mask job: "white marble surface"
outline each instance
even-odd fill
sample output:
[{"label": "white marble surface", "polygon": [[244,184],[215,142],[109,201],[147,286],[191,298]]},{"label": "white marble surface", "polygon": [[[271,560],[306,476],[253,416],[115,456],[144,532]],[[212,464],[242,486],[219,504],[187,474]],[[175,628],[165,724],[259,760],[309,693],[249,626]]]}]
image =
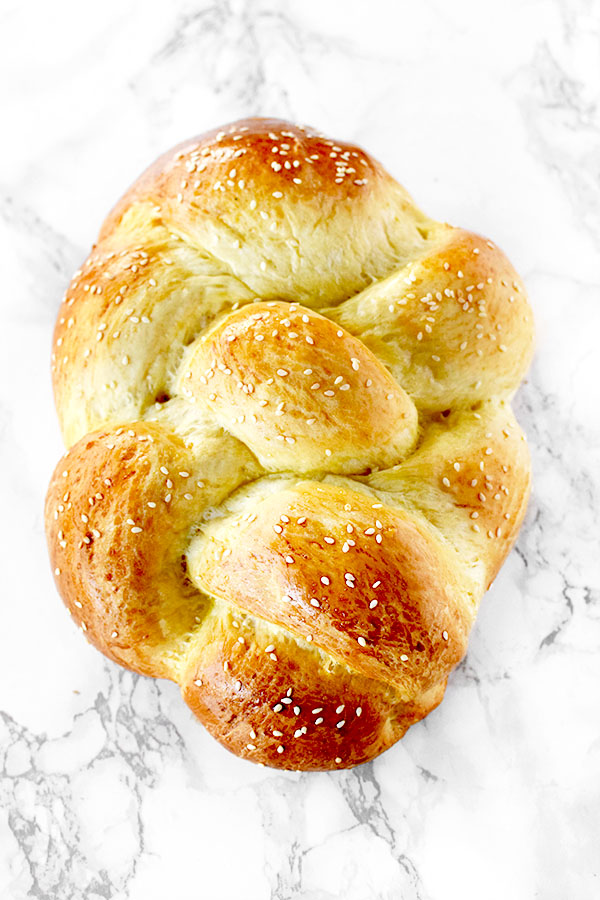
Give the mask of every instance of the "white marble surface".
[{"label": "white marble surface", "polygon": [[[599,527],[600,417],[598,410],[600,305],[600,5],[592,0],[524,0],[325,3],[321,0],[197,0],[157,3],[105,0],[101,3],[7,1],[0,12],[1,91],[3,115],[1,216],[2,302],[0,415],[2,596],[0,671],[0,897],[209,900],[335,900],[481,900],[586,900],[600,896],[600,605]],[[383,161],[431,215],[486,233],[508,252],[526,280],[537,319],[538,355],[515,404],[533,452],[535,490],[517,547],[484,602],[466,659],[452,677],[443,705],[382,758],[355,771],[325,775],[280,774],[228,756],[192,719],[175,686],[134,677],[106,661],[75,631],[55,592],[46,558],[41,509],[47,480],[61,450],[48,375],[51,331],[61,294],[94,238],[101,219],[123,188],[159,151],[186,136],[247,114],[273,114],[312,123],[334,136],[360,142]]]}]

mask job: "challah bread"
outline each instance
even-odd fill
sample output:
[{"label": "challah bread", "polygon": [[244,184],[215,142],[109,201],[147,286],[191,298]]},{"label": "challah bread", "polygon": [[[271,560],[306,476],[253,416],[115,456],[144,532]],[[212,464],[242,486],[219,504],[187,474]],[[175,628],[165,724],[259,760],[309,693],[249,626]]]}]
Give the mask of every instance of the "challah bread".
[{"label": "challah bread", "polygon": [[366,152],[286,122],[251,118],[185,143],[160,158],[130,189],[104,222],[98,243],[68,289],[56,323],[53,375],[58,414],[68,450],[53,474],[46,505],[48,543],[58,591],[86,637],[111,659],[137,672],[178,682],[191,709],[218,740],[238,755],[274,767],[306,770],[348,767],[366,761],[389,747],[441,701],[449,673],[464,655],[478,604],[517,536],[529,494],[529,453],[508,403],[529,365],[533,336],[532,318],[521,281],[504,255],[485,238],[429,220],[405,192]]}]

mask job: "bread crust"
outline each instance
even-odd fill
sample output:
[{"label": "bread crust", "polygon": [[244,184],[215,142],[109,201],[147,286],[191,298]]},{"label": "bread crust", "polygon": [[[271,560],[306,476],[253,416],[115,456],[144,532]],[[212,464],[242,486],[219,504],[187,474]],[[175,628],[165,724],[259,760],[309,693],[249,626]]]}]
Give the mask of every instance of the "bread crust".
[{"label": "bread crust", "polygon": [[505,255],[483,237],[427,219],[400,185],[363,150],[280,120],[250,118],[186,142],[159,157],[109,213],[95,246],[68,289],[56,323],[52,369],[57,410],[68,450],[53,474],[46,502],[46,530],[57,589],[86,638],[110,659],[135,671],[179,682],[185,701],[218,741],[241,757],[278,768],[316,770],[354,766],[383,752],[441,701],[449,674],[464,655],[479,602],[515,541],[526,508],[530,478],[528,450],[509,404],[533,353],[533,322],[524,287]]}]

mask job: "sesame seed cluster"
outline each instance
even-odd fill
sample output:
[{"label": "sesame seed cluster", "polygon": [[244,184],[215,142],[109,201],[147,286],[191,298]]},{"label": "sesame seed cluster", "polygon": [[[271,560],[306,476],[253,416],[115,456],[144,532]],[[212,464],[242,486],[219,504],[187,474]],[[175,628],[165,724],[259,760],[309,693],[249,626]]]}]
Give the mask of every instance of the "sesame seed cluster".
[{"label": "sesame seed cluster", "polygon": [[55,470],[46,504],[48,543],[57,586],[70,613],[88,639],[111,659],[140,673],[176,680],[193,712],[227,749],[261,764],[300,770],[351,767],[384,751],[442,700],[448,675],[464,654],[480,600],[518,534],[530,487],[527,447],[509,404],[531,356],[533,325],[522,282],[502,252],[485,238],[428,219],[381,166],[360,149],[278,120],[245,120],[177,147],[146,171],[111,212],[86,263],[74,277],[58,315],[52,365],[58,413],[69,449]]}]

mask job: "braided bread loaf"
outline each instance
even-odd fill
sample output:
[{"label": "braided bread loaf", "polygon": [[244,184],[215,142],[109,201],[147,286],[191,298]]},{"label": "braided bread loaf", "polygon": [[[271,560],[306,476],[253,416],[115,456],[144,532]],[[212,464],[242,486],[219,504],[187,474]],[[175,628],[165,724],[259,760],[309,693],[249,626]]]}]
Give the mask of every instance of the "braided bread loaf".
[{"label": "braided bread loaf", "polygon": [[134,671],[179,682],[186,702],[211,733],[235,754],[273,766],[303,770],[349,767],[380,754],[441,702],[449,672],[462,659],[480,600],[516,538],[530,489],[527,445],[508,404],[527,367],[532,348],[532,317],[521,282],[506,257],[485,238],[428,219],[405,192],[366,152],[286,122],[252,118],[188,141],[161,157],[132,187],[106,219],[97,244],[68,289],[56,323],[53,374],[57,408],[68,451],[54,472],[46,503],[48,544],[58,590],[77,624],[104,655]]}]

